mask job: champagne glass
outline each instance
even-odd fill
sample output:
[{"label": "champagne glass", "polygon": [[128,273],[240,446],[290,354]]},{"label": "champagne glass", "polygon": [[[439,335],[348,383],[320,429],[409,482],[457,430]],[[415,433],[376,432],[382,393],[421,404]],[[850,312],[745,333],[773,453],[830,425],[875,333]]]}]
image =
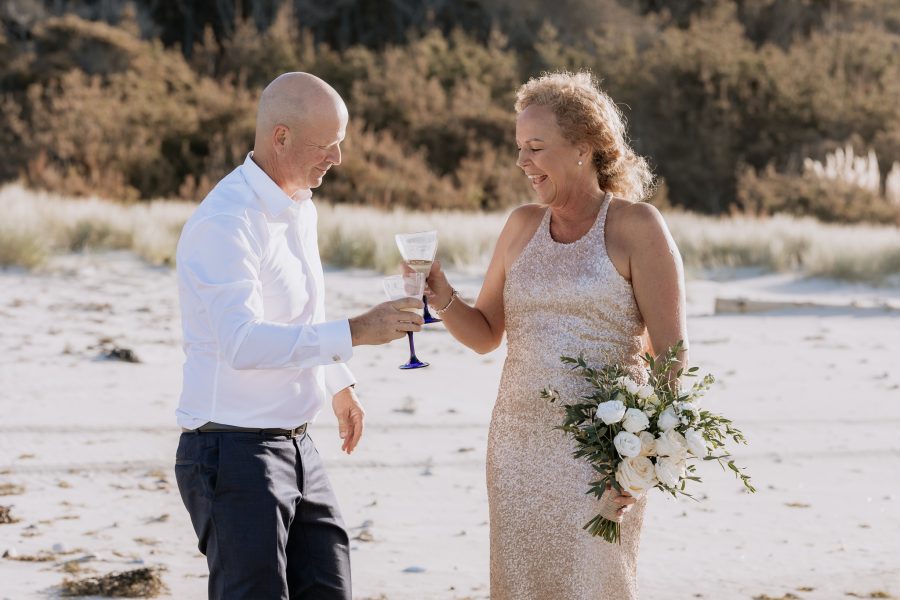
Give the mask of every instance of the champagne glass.
[{"label": "champagne glass", "polygon": [[[419,272],[407,273],[409,274],[391,276],[384,278],[383,283],[385,292],[390,300],[396,300],[411,297],[419,297],[424,295],[426,275]],[[404,370],[421,368],[429,366],[429,363],[420,361],[416,356],[412,332],[407,332],[410,350],[410,357],[407,363],[403,364],[399,368]],[[411,308],[404,310],[415,313],[417,309]]]},{"label": "champagne glass", "polygon": [[[423,274],[427,278],[436,254],[437,246],[437,231],[433,231],[405,234],[396,234],[395,238],[397,246],[405,262],[415,271]],[[423,315],[425,324],[439,322],[442,320],[432,316],[428,309],[427,299],[423,293],[424,310]]]}]

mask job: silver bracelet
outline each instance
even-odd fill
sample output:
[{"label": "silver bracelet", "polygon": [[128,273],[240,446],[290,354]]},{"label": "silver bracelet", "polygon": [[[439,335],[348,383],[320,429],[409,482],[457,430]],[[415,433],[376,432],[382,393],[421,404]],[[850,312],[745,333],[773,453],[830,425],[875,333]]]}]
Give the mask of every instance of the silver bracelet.
[{"label": "silver bracelet", "polygon": [[434,310],[435,314],[442,315],[448,311],[453,304],[455,300],[459,295],[459,293],[456,289],[452,288],[451,297],[447,304],[443,308]]}]

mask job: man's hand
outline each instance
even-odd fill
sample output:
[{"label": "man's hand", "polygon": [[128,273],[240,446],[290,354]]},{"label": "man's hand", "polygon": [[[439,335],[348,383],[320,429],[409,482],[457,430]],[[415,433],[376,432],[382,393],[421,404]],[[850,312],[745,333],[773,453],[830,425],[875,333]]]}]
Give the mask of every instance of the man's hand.
[{"label": "man's hand", "polygon": [[333,410],[338,420],[340,437],[343,441],[342,448],[349,456],[356,447],[363,433],[365,412],[356,395],[353,387],[346,387],[333,396]]},{"label": "man's hand", "polygon": [[362,315],[349,319],[352,342],[352,346],[365,345],[380,345],[400,338],[408,332],[419,332],[424,322],[422,316],[416,312],[409,312],[403,309],[413,309],[417,311],[423,309],[423,303],[421,299],[413,298],[405,298],[398,300],[385,302],[376,306]]}]

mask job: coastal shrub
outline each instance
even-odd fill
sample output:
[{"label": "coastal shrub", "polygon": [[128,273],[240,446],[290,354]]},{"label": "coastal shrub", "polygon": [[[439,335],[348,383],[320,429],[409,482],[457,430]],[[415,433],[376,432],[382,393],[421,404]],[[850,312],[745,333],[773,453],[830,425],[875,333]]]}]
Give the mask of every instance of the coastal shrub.
[{"label": "coastal shrub", "polygon": [[242,161],[253,140],[256,101],[263,86],[280,71],[307,70],[331,82],[346,99],[361,156],[345,155],[346,164],[327,194],[340,203],[482,210],[506,209],[529,199],[531,190],[515,165],[513,94],[521,83],[545,70],[589,68],[625,113],[634,149],[648,158],[665,187],[664,203],[704,213],[725,214],[743,205],[767,212],[782,210],[838,221],[883,221],[887,212],[864,194],[839,189],[824,200],[803,172],[803,162],[847,143],[875,151],[885,180],[900,155],[900,11],[876,0],[830,3],[711,0],[700,3],[524,0],[487,0],[477,3],[445,3],[433,10],[386,7],[392,22],[363,26],[374,10],[363,2],[313,7],[310,2],[260,1],[197,5],[190,19],[165,3],[152,7],[114,0],[98,4],[31,3],[26,14],[0,8],[0,182],[20,180],[31,187],[79,196],[144,201],[162,197],[200,200],[215,182]]},{"label": "coastal shrub", "polygon": [[750,213],[760,215],[783,213],[798,216],[811,216],[825,222],[846,223],[856,223],[869,222],[900,225],[900,204],[893,202],[881,193],[881,184],[878,172],[874,172],[874,189],[872,183],[862,184],[860,180],[826,177],[809,170],[801,175],[779,173],[771,165],[760,174],[748,167],[739,178],[737,196],[739,207]]}]

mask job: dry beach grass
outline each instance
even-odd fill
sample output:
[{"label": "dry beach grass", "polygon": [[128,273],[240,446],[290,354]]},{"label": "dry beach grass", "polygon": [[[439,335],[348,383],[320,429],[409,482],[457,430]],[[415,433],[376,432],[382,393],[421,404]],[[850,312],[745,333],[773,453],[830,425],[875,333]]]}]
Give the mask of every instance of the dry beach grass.
[{"label": "dry beach grass", "polygon": [[[666,218],[683,255],[687,268],[694,273],[720,269],[745,268],[776,272],[799,271],[808,275],[878,284],[900,284],[900,227],[863,225],[843,226],[785,216],[762,218],[735,216],[717,218],[682,212],[668,212]],[[97,199],[69,199],[12,185],[0,189],[0,208],[5,216],[0,223],[0,266],[39,267],[52,254],[84,250],[131,249],[151,264],[173,264],[179,230],[194,208],[192,203],[161,200],[136,204],[119,204]],[[330,266],[372,268],[386,272],[396,267],[399,257],[393,243],[393,233],[434,228],[440,231],[439,257],[451,268],[483,273],[505,219],[504,213],[472,213],[441,211],[420,213],[403,210],[386,211],[360,206],[320,204],[320,247],[323,259]]]}]

